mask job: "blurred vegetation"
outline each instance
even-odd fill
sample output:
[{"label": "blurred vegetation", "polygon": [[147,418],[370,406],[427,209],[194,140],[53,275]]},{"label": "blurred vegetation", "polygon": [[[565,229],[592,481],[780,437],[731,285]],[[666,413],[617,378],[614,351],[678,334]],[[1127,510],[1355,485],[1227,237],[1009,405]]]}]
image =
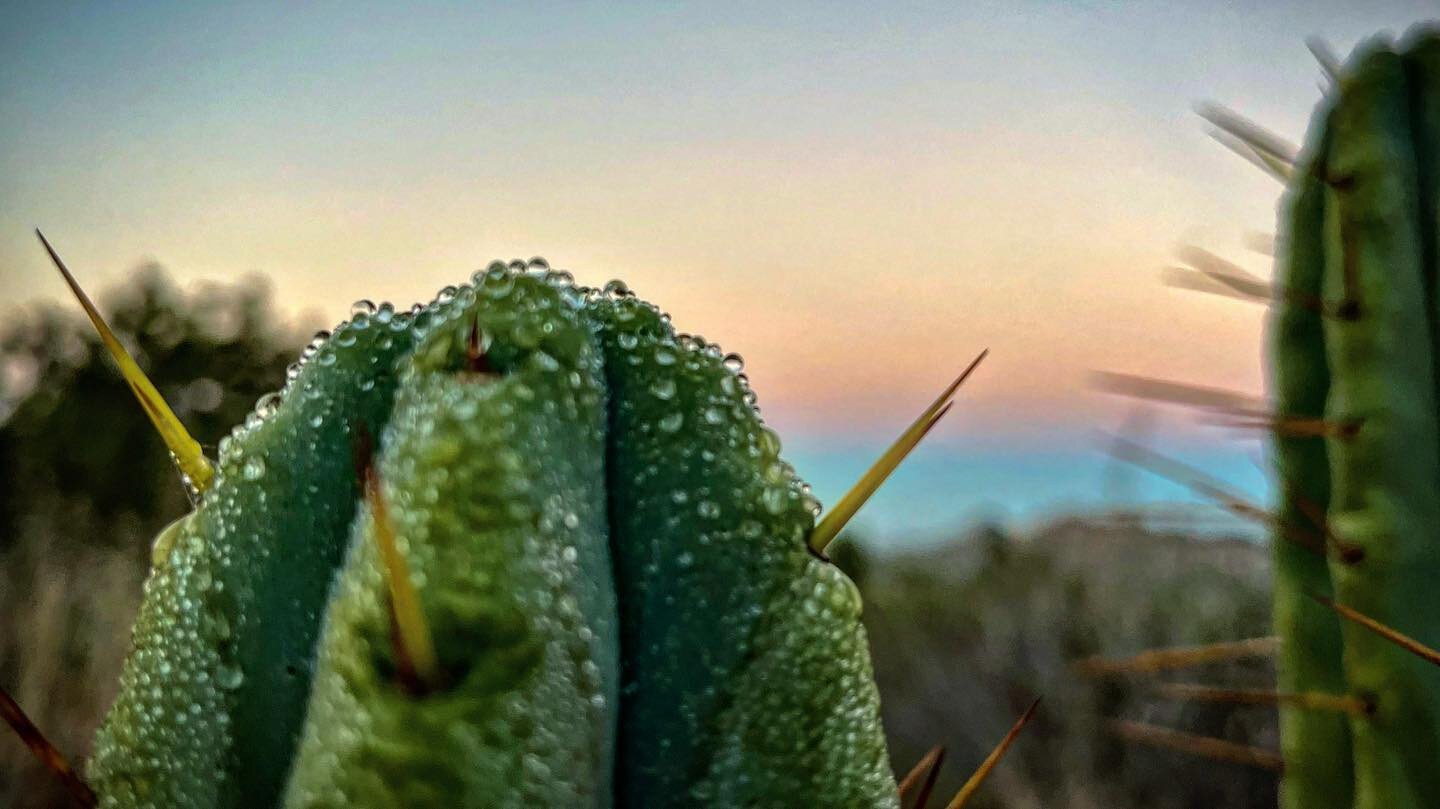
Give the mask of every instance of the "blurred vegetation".
[{"label": "blurred vegetation", "polygon": [[1085,677],[1073,665],[1089,656],[1126,657],[1149,648],[1213,643],[1266,635],[1269,625],[1268,552],[1253,542],[1153,530],[1135,519],[1061,518],[1021,537],[989,524],[951,542],[919,552],[870,557],[852,540],[836,562],[855,575],[865,598],[866,619],[895,770],[903,775],[932,745],[943,744],[948,751],[937,794],[952,795],[1035,697],[1043,697],[1042,708],[971,805],[978,808],[1035,809],[1041,807],[1182,809],[1275,806],[1277,781],[1273,773],[1123,742],[1106,729],[1112,719],[1139,721],[1273,751],[1279,745],[1274,708],[1169,702],[1157,696],[1153,685],[1167,680],[1272,690],[1274,665],[1268,660],[1237,661],[1130,679]]},{"label": "blurred vegetation", "polygon": [[[8,311],[0,322],[0,516],[0,682],[66,754],[82,756],[113,695],[148,564],[150,541],[161,527],[190,509],[172,461],[77,306],[65,301]],[[185,295],[157,266],[145,266],[98,299],[111,325],[199,441],[210,447],[242,420],[260,395],[275,388],[309,335],[279,319],[267,281],[255,275],[232,285],[204,285]],[[0,728],[0,806],[29,807],[69,804],[8,730]]]},{"label": "blurred vegetation", "polygon": [[[1150,680],[1093,680],[1074,673],[1073,661],[1092,654],[1125,655],[1151,647],[1230,640],[1265,635],[1269,625],[1268,552],[1249,541],[1193,537],[1131,519],[1061,519],[1018,536],[994,524],[921,551],[872,556],[854,536],[834,545],[835,559],[861,586],[896,771],[902,774],[935,743],[949,750],[938,794],[950,795],[1036,695],[1045,697],[1042,710],[972,806],[1013,809],[1044,807],[1188,809],[1274,805],[1276,780],[1271,773],[1123,743],[1105,731],[1109,718],[1138,720],[1274,750],[1277,736],[1273,709],[1166,702],[1153,693]],[[189,508],[172,463],[80,313],[72,306],[40,305],[9,313],[0,323],[0,561],[0,680],[63,751],[81,758],[113,694],[156,531]],[[197,438],[210,447],[249,411],[258,397],[277,387],[310,332],[285,325],[262,278],[182,292],[156,267],[143,268],[100,300],[111,323]],[[16,739],[0,733],[0,804],[19,808],[66,804]],[[1166,679],[1261,688],[1273,688],[1273,667],[1262,659],[1170,674]]]}]

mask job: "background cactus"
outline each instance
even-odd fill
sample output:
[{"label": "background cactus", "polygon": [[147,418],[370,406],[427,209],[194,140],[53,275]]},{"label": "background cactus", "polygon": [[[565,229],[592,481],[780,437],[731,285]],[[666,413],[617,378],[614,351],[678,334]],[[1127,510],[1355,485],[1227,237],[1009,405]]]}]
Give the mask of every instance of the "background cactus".
[{"label": "background cactus", "polygon": [[1324,419],[1322,434],[1280,434],[1274,449],[1282,497],[1275,547],[1275,623],[1284,643],[1279,672],[1281,691],[1344,693],[1359,699],[1365,709],[1341,715],[1295,706],[1282,708],[1283,803],[1291,807],[1418,807],[1432,805],[1440,787],[1440,670],[1360,626],[1342,622],[1314,596],[1329,597],[1428,646],[1440,643],[1440,425],[1440,296],[1437,292],[1440,172],[1440,36],[1431,28],[1418,28],[1398,44],[1379,38],[1356,48],[1315,117],[1302,158],[1295,166],[1282,220],[1281,300],[1277,303],[1269,340],[1280,422]]}]

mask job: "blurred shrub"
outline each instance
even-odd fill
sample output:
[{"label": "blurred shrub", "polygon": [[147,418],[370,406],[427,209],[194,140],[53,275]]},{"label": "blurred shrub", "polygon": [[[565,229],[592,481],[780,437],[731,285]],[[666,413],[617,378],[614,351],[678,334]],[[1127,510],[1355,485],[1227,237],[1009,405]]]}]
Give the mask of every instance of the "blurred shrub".
[{"label": "blurred shrub", "polygon": [[1267,772],[1124,743],[1106,733],[1109,719],[1136,720],[1274,750],[1277,743],[1273,708],[1166,702],[1150,686],[1162,680],[1273,689],[1271,661],[1240,661],[1144,678],[1092,680],[1077,673],[1072,663],[1090,655],[1125,656],[1153,647],[1209,643],[1266,635],[1269,627],[1268,553],[1249,540],[1200,538],[1147,530],[1141,523],[1077,519],[1058,520],[1025,537],[1011,537],[1001,526],[983,526],[968,537],[926,551],[865,558],[860,582],[895,769],[902,774],[933,745],[944,744],[948,752],[938,794],[951,795],[1036,695],[1044,698],[1043,708],[975,801],[976,807],[1137,807],[1179,809],[1275,805],[1276,777]]}]

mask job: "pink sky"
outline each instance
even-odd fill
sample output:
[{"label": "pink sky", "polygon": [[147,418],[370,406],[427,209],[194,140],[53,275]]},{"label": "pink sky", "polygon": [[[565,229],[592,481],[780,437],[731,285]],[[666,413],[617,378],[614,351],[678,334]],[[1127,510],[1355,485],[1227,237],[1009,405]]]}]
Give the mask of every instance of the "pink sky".
[{"label": "pink sky", "polygon": [[1204,4],[1156,7],[1037,3],[889,13],[801,6],[784,16],[741,7],[731,18],[699,11],[610,15],[444,11],[392,19],[383,12],[254,19],[180,10],[150,20],[28,17],[0,41],[0,192],[0,284],[15,302],[64,294],[28,231],[41,225],[87,285],[114,284],[141,259],[156,258],[187,281],[266,272],[286,307],[340,320],[354,299],[422,300],[492,259],[540,254],[595,286],[616,275],[673,314],[677,325],[743,354],[767,415],[784,431],[892,433],[984,346],[993,351],[945,429],[956,435],[1022,440],[1117,423],[1125,407],[1086,388],[1090,369],[1114,369],[1259,392],[1261,308],[1162,287],[1158,274],[1181,243],[1197,243],[1266,275],[1269,260],[1244,247],[1247,233],[1272,231],[1278,185],[1209,140],[1191,104],[1215,97],[1297,141],[1317,96],[1318,71],[1302,40],[1319,33],[1344,52],[1361,34],[1419,19],[1426,4],[1398,2],[1371,12],[1323,2],[1241,13]]}]

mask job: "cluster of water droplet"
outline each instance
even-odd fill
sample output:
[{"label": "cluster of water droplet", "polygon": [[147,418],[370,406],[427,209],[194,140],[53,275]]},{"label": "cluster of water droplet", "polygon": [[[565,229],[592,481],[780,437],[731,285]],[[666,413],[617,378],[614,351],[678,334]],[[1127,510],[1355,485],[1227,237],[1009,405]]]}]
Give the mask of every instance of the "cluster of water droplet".
[{"label": "cluster of water droplet", "polygon": [[[394,682],[385,584],[377,570],[367,513],[362,513],[328,621],[307,729],[289,791],[290,806],[336,805],[384,797],[408,805],[436,795],[459,805],[579,805],[603,803],[608,794],[618,655],[604,503],[604,400],[599,360],[562,279],[524,267],[492,265],[429,310],[428,331],[409,361],[379,467],[395,533],[423,601],[447,683],[417,698]],[[482,333],[492,368],[481,373],[465,364]],[[414,761],[433,757],[435,738],[448,739],[453,751],[437,766],[417,768]]]},{"label": "cluster of water droplet", "polygon": [[[297,777],[289,789],[296,805],[336,805],[404,783],[417,799],[449,800],[443,789],[507,788],[519,804],[573,805],[609,793],[609,740],[623,684],[621,763],[621,796],[757,794],[815,779],[854,785],[860,795],[891,776],[871,761],[883,747],[856,596],[842,575],[808,555],[805,540],[821,505],[781,455],[780,439],[761,418],[740,356],[672,328],[669,317],[616,281],[590,289],[538,258],[491,265],[406,312],[361,300],[334,330],[315,335],[276,393],[268,394],[220,444],[217,480],[194,515],[156,539],[155,566],[118,703],[100,736],[94,768],[119,805],[144,805],[157,794],[205,796],[244,780],[244,767],[287,766],[289,753],[249,742],[277,690],[308,692],[315,635],[323,615],[328,622]],[[349,452],[366,432],[376,442],[402,548],[433,618],[452,690],[418,699],[398,689],[382,663],[391,652],[387,598],[362,515],[351,529],[356,485]],[[473,633],[503,606],[544,649],[535,673]],[[813,666],[829,708],[792,689],[766,686]],[[717,750],[704,786],[686,782],[697,748]],[[782,715],[791,736],[750,728],[765,713]],[[259,658],[261,641],[279,636],[283,659]],[[346,546],[351,554],[330,601],[330,574]],[[788,782],[768,781],[756,766],[800,771]],[[622,633],[632,680],[617,684]],[[437,760],[433,741],[443,736],[470,757],[447,751]],[[528,685],[515,686],[490,667],[510,665]],[[746,739],[760,739],[774,760],[757,758]],[[295,570],[325,572],[297,584]]]},{"label": "cluster of water droplet", "polygon": [[781,456],[780,438],[761,419],[739,355],[729,354],[697,335],[677,334],[661,310],[632,296],[622,284],[587,298],[587,308],[605,352],[612,432],[609,476],[612,528],[628,677],[622,685],[620,800],[639,805],[691,795],[694,767],[675,768],[674,761],[706,761],[724,710],[736,700],[735,684],[754,657],[757,629],[775,618],[775,600],[811,559],[804,544],[820,506]]},{"label": "cluster of water droplet", "polygon": [[224,615],[225,585],[215,579],[212,559],[204,551],[204,538],[190,515],[162,530],[153,551],[163,564],[145,583],[145,599],[134,630],[137,641],[121,677],[120,690],[129,697],[118,702],[97,738],[90,769],[91,781],[110,805],[124,806],[172,804],[215,794],[223,775],[220,763],[202,752],[227,739],[229,716],[224,709],[225,695],[239,684],[239,675],[229,653],[229,625]]},{"label": "cluster of water droplet", "polygon": [[890,769],[866,636],[859,622],[860,598],[852,582],[833,566],[812,558],[771,603],[771,618],[762,627],[754,645],[761,651],[735,682],[736,701],[720,720],[711,767],[706,778],[694,787],[691,796],[700,805],[784,805],[785,796],[806,795],[807,805],[830,807],[899,807],[895,778]]}]

